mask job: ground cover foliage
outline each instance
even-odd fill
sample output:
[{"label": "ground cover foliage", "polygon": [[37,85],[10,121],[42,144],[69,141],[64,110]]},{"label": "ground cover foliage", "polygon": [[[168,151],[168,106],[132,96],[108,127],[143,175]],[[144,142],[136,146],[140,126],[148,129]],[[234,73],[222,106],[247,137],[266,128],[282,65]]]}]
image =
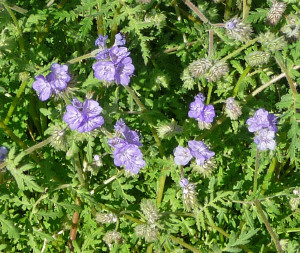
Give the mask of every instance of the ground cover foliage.
[{"label": "ground cover foliage", "polygon": [[[0,145],[8,148],[1,153],[0,192],[0,252],[290,252],[299,252],[300,212],[299,159],[300,143],[300,98],[299,93],[300,44],[299,40],[300,18],[298,1],[288,0],[281,2],[250,0],[223,1],[137,0],[27,1],[0,1],[0,113]],[[128,85],[121,81],[100,80],[94,76],[93,65],[98,61],[94,57],[102,50],[94,44],[100,34],[107,35],[107,48],[112,48],[119,32],[123,35],[135,69],[124,77],[131,79]],[[122,118],[130,131],[142,144],[138,157],[146,162],[139,171],[134,173],[125,165],[114,158],[121,153],[107,141],[116,135],[121,136],[114,126]],[[97,101],[101,107],[104,124],[88,131],[72,130],[63,117],[70,106],[73,96],[80,101]],[[278,131],[275,135],[276,147],[270,146],[263,151],[253,140],[259,136],[249,131],[247,122],[259,108],[275,115]],[[37,76],[49,74],[54,63],[67,65],[70,79],[66,93],[53,89],[50,98],[45,101],[39,99],[42,91],[33,89]],[[174,151],[179,146],[189,153],[190,140],[202,141],[213,154],[204,164],[196,159],[181,165],[174,161]],[[211,123],[187,116],[196,95],[202,101],[199,92],[205,97],[204,104],[214,106],[215,117]],[[98,115],[86,116],[81,122],[91,123]],[[234,107],[226,106],[229,97],[234,97]],[[130,145],[137,153],[135,143]]]}]

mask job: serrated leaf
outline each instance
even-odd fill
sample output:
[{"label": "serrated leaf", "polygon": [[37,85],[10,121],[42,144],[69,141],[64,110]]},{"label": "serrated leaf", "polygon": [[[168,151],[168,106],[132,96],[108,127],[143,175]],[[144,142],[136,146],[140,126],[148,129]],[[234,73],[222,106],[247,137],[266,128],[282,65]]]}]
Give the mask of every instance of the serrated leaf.
[{"label": "serrated leaf", "polygon": [[20,236],[18,231],[11,220],[7,220],[5,216],[6,215],[0,214],[0,220],[2,233],[7,234],[9,238],[15,239],[18,240]]}]

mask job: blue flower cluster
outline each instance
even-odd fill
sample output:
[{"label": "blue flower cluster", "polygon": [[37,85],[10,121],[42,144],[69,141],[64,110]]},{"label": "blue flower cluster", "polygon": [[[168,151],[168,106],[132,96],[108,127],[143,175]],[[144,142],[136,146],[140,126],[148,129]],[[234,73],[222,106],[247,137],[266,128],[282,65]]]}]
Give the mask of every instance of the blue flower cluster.
[{"label": "blue flower cluster", "polygon": [[114,150],[113,154],[114,158],[114,164],[119,167],[124,166],[126,171],[134,174],[138,174],[139,170],[144,167],[146,163],[143,159],[143,155],[139,148],[142,144],[139,139],[137,132],[129,129],[121,118],[115,125],[115,129],[118,137],[122,134],[123,138],[117,137],[111,138],[113,139],[108,139],[108,143]]},{"label": "blue flower cluster", "polygon": [[270,113],[264,109],[258,109],[255,113],[253,117],[249,118],[246,123],[247,123],[249,132],[253,132],[256,134],[254,140],[254,141],[257,145],[257,148],[262,151],[267,149],[274,150],[276,146],[275,138],[275,134],[278,130],[274,114]]},{"label": "blue flower cluster", "polygon": [[52,94],[57,94],[61,92],[66,89],[67,85],[67,84],[71,79],[70,75],[68,73],[68,66],[66,65],[60,65],[56,63],[54,63],[51,67],[51,71],[46,77],[46,78],[42,75],[35,77],[36,81],[33,84],[32,88],[38,92],[39,99],[42,101],[45,101],[49,99]]},{"label": "blue flower cluster", "polygon": [[196,164],[198,165],[202,165],[206,162],[205,161],[209,159],[215,155],[215,153],[209,150],[207,146],[201,141],[190,140],[188,143],[189,148],[187,148],[179,146],[178,147],[174,149],[174,162],[178,165],[187,165],[194,156],[196,159]]},{"label": "blue flower cluster", "polygon": [[100,35],[98,39],[96,40],[95,45],[102,49],[95,57],[97,61],[93,66],[94,74],[97,79],[109,82],[115,82],[122,85],[128,85],[130,81],[130,77],[131,77],[135,69],[132,63],[132,59],[129,56],[130,52],[128,52],[128,49],[124,46],[126,42],[125,38],[122,34],[118,33],[115,37],[115,41],[114,45],[110,48],[106,48],[106,44],[107,36]]},{"label": "blue flower cluster", "polygon": [[210,127],[210,123],[212,123],[215,116],[215,113],[213,105],[206,105],[206,107],[204,103],[205,99],[204,94],[200,93],[198,95],[194,97],[195,99],[195,101],[191,103],[189,107],[190,109],[188,113],[188,116],[191,118],[195,118],[198,122],[200,129],[208,128]]},{"label": "blue flower cluster", "polygon": [[77,98],[73,98],[72,105],[67,105],[66,110],[67,108],[67,112],[64,114],[63,119],[70,127],[72,130],[76,130],[81,133],[84,132],[89,132],[95,129],[96,128],[101,127],[104,122],[103,116],[99,116],[102,111],[102,109],[98,102],[94,100],[88,99],[83,102],[85,103],[81,103]]}]

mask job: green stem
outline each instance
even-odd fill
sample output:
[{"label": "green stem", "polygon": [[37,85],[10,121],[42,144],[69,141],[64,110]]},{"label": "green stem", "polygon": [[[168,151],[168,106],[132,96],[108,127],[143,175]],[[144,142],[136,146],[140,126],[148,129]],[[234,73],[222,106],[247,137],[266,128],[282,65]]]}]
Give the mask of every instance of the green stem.
[{"label": "green stem", "polygon": [[254,202],[258,212],[262,219],[275,245],[278,252],[283,253],[283,251],[281,247],[280,243],[277,237],[272,228],[265,215],[259,201],[257,200],[254,201]]},{"label": "green stem", "polygon": [[173,241],[186,248],[190,250],[195,253],[201,253],[201,251],[192,246],[188,244],[176,237],[172,235],[170,237]]},{"label": "green stem", "polygon": [[207,102],[205,103],[209,104],[210,102],[212,92],[213,86],[213,85],[211,82],[209,85],[209,88],[207,96]]},{"label": "green stem", "polygon": [[17,29],[19,36],[19,40],[18,38],[20,48],[22,52],[25,52],[25,48],[23,39],[22,34],[22,32],[18,23],[18,21],[16,17],[12,11],[11,11],[9,7],[5,2],[1,1],[2,4],[7,11],[11,17]]},{"label": "green stem", "polygon": [[158,183],[158,188],[157,192],[156,205],[159,207],[161,203],[163,197],[164,187],[166,179],[166,176],[164,172],[164,167],[161,172],[163,174],[161,175],[160,175]]},{"label": "green stem", "polygon": [[222,59],[221,60],[225,62],[227,60],[236,55],[248,47],[254,44],[258,39],[259,38],[255,38],[255,39],[250,40],[248,43],[241,47],[240,47],[236,50],[231,53]]},{"label": "green stem", "polygon": [[251,6],[252,0],[243,0],[243,19],[244,21],[247,17],[249,13]]},{"label": "green stem", "polygon": [[23,80],[22,81],[21,85],[11,105],[5,118],[4,123],[6,125],[8,124],[10,119],[17,104],[18,103],[21,96],[28,82],[28,75],[25,71],[22,76],[21,74]]},{"label": "green stem", "polygon": [[248,67],[246,67],[242,74],[237,82],[233,92],[233,95],[231,96],[236,97],[237,94],[239,90],[240,85],[249,72],[250,72],[251,68],[249,65]]},{"label": "green stem", "polygon": [[85,59],[91,58],[95,56],[99,50],[100,49],[97,49],[95,50],[90,53],[77,57],[68,61],[67,64],[73,64],[81,61]]},{"label": "green stem", "polygon": [[281,55],[277,51],[275,58],[275,59],[277,63],[280,67],[282,71],[283,72],[284,72],[290,87],[292,91],[294,96],[297,96],[298,93],[295,86],[293,81],[290,76],[288,71],[283,63],[284,62],[281,62],[278,56],[280,56],[281,59]]},{"label": "green stem", "polygon": [[269,167],[266,175],[263,182],[262,186],[262,190],[261,191],[263,195],[268,188],[268,184],[270,181],[276,166],[277,162],[277,158],[275,157],[274,157]]},{"label": "green stem", "polygon": [[82,187],[86,187],[86,185],[83,172],[82,169],[80,161],[79,153],[75,153],[74,156],[75,165],[75,169],[76,169],[79,180]]},{"label": "green stem", "polygon": [[255,194],[257,190],[257,181],[258,177],[259,161],[259,149],[256,149],[256,153],[255,166],[254,178],[253,189],[253,194]]}]

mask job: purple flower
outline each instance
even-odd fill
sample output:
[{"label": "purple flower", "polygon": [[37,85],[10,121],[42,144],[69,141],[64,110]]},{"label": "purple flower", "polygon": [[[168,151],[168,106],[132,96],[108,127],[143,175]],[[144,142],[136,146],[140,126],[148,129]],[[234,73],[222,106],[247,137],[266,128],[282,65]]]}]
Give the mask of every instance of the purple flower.
[{"label": "purple flower", "polygon": [[175,164],[180,165],[185,165],[189,163],[193,156],[192,156],[190,151],[189,148],[186,148],[179,146],[175,148],[173,154],[174,152],[174,160]]},{"label": "purple flower", "polygon": [[115,35],[115,40],[114,45],[117,46],[123,46],[127,43],[126,42],[125,36],[120,33],[119,33]]},{"label": "purple flower", "polygon": [[94,75],[97,79],[106,81],[110,82],[114,81],[118,84],[124,85],[128,85],[130,81],[130,77],[132,76],[135,69],[132,63],[132,59],[129,57],[130,53],[126,47],[124,47],[126,41],[124,36],[118,33],[115,37],[115,44],[110,49],[104,48],[104,40],[106,43],[106,38],[102,37],[100,38],[98,43],[102,43],[101,45],[103,50],[96,55],[96,60],[99,60],[93,65]]},{"label": "purple flower", "polygon": [[118,64],[122,59],[128,56],[129,56],[130,52],[127,51],[129,50],[125,47],[119,47],[116,46],[112,47],[109,51],[109,55],[111,60],[114,64]]},{"label": "purple flower", "polygon": [[115,79],[117,84],[126,85],[128,85],[130,81],[130,77],[131,77],[135,69],[132,63],[132,59],[129,57],[125,57],[127,58],[123,58],[119,64],[118,64],[115,75]]},{"label": "purple flower", "polygon": [[188,113],[188,115],[190,118],[194,118],[200,122],[211,123],[212,123],[215,116],[214,106],[210,105],[205,106],[203,102],[205,99],[205,97],[200,93],[199,95],[195,96],[195,101],[191,103],[189,107],[190,109]]},{"label": "purple flower", "polygon": [[71,79],[71,78],[68,73],[68,65],[60,65],[56,63],[53,63],[51,67],[51,72],[47,75],[47,79],[50,83],[52,87],[57,89],[60,90],[64,90],[67,86],[67,81],[68,83]]},{"label": "purple flower", "polygon": [[66,65],[60,65],[56,63],[54,63],[51,67],[51,71],[46,77],[46,79],[42,74],[34,78],[36,79],[33,84],[32,88],[38,92],[39,99],[42,101],[45,101],[49,99],[53,93],[56,94],[60,93],[62,90],[66,89],[67,85],[67,82],[69,82],[71,78],[68,73],[68,66]]},{"label": "purple flower", "polygon": [[188,179],[184,178],[182,178],[179,183],[180,187],[184,188],[184,187],[188,186],[189,182],[188,183]]},{"label": "purple flower", "polygon": [[81,103],[78,99],[74,97],[72,100],[72,105],[78,109],[82,109],[83,107],[82,101]]},{"label": "purple flower", "polygon": [[109,55],[109,50],[107,49],[105,49],[101,51],[95,56],[96,61],[97,60],[103,60],[108,59]]},{"label": "purple flower", "polygon": [[190,151],[191,155],[193,155],[196,159],[197,166],[198,165],[203,165],[205,161],[205,160],[209,159],[215,155],[215,153],[209,150],[205,144],[201,141],[197,141],[191,140],[193,141],[189,141],[188,144]]},{"label": "purple flower", "polygon": [[37,80],[33,83],[33,89],[37,91],[38,93],[39,98],[41,101],[45,101],[49,99],[52,94],[53,90],[50,83],[47,81],[43,75],[40,75],[34,78]]},{"label": "purple flower", "polygon": [[109,139],[107,141],[108,143],[112,148],[117,149],[122,147],[128,143],[123,139],[118,137],[113,137],[115,138]]},{"label": "purple flower", "polygon": [[116,122],[116,123],[114,127],[115,129],[116,130],[121,133],[123,133],[126,129],[127,128],[128,128],[122,118],[120,119]]},{"label": "purple flower", "polygon": [[106,46],[106,42],[108,37],[107,35],[105,36],[104,37],[101,33],[98,38],[97,38],[95,42],[95,46],[98,46],[100,48],[104,48]]},{"label": "purple flower", "polygon": [[127,126],[123,120],[124,119],[119,119],[121,120],[117,121],[114,127],[117,131],[118,132],[122,134],[125,139],[126,142],[130,144],[133,144],[137,146],[142,146],[142,144],[139,140],[139,136],[136,131],[132,130]]},{"label": "purple flower", "polygon": [[276,143],[274,139],[275,137],[275,132],[266,128],[265,129],[259,130],[257,134],[254,139],[254,141],[257,145],[257,148],[262,151],[267,149],[274,150],[276,146]]},{"label": "purple flower", "polygon": [[278,130],[276,126],[275,118],[274,114],[271,114],[267,111],[263,109],[258,109],[255,113],[253,117],[248,119],[246,122],[249,127],[248,128],[249,132],[256,132],[264,128],[269,128],[269,130],[271,130],[275,132],[279,131]]},{"label": "purple flower", "polygon": [[7,156],[8,150],[5,146],[1,146],[0,149],[0,162],[4,161]]},{"label": "purple flower", "polygon": [[80,111],[80,106],[78,109],[78,100],[73,99],[73,105],[67,105],[66,110],[67,108],[67,111],[64,115],[63,120],[69,125],[72,130],[76,130],[81,133],[84,132],[89,132],[97,128],[102,126],[104,122],[103,116],[99,116],[102,111],[102,109],[97,101],[89,99],[85,100],[82,107],[82,111]]},{"label": "purple flower", "polygon": [[132,144],[127,144],[120,148],[115,150],[113,154],[114,158],[114,164],[117,166],[124,166],[125,170],[127,170],[135,174],[138,174],[139,170],[143,167],[145,166],[145,160],[144,162],[142,153],[136,145]]},{"label": "purple flower", "polygon": [[92,69],[93,67],[95,77],[100,80],[110,81],[114,81],[115,77],[115,71],[116,73],[115,65],[110,61],[99,61],[94,64],[93,63]]}]

